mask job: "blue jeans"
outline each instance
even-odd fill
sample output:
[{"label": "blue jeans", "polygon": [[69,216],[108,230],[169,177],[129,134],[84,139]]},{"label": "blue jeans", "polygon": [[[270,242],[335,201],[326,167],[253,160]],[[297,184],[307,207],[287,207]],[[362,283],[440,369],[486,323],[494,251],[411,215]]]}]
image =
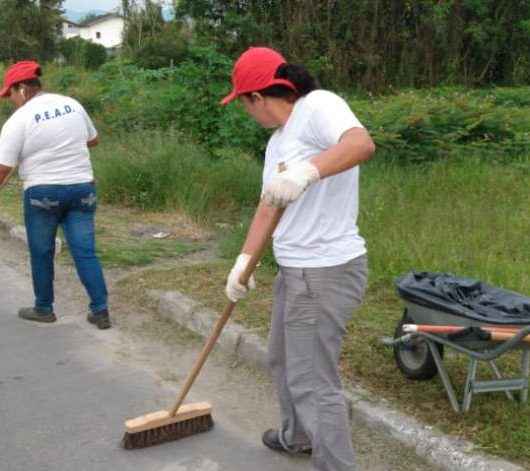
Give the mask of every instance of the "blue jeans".
[{"label": "blue jeans", "polygon": [[55,243],[58,226],[61,225],[71,254],[75,263],[78,275],[86,290],[90,299],[89,307],[92,313],[97,313],[107,308],[107,290],[101,266],[95,251],[95,236],[94,223],[96,207],[96,190],[93,182],[68,185],[42,185],[31,187],[24,192],[24,213],[30,253],[35,303],[35,308],[39,311],[45,313],[53,312],[54,292],[53,288]]}]

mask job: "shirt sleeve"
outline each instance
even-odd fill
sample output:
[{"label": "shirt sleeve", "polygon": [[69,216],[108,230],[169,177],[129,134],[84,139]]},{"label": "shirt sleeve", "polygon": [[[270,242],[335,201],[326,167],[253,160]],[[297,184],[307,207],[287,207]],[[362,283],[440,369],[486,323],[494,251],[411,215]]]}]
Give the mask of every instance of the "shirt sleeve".
[{"label": "shirt sleeve", "polygon": [[24,146],[25,134],[25,126],[23,122],[14,118],[13,115],[4,125],[0,134],[0,164],[10,167],[16,167]]},{"label": "shirt sleeve", "polygon": [[330,93],[322,100],[317,103],[315,103],[309,120],[309,124],[315,144],[322,149],[326,149],[338,143],[345,132],[352,128],[364,128],[350,108],[346,101],[337,95]]},{"label": "shirt sleeve", "polygon": [[263,192],[264,188],[275,172],[273,147],[276,145],[276,141],[277,137],[275,132],[269,139],[265,152],[264,162],[262,174],[262,189],[261,196],[263,196]]},{"label": "shirt sleeve", "polygon": [[88,132],[88,140],[90,141],[95,138],[98,137],[98,132],[92,121],[92,120],[83,107],[83,115],[85,119],[86,125]]},{"label": "shirt sleeve", "polygon": [[81,112],[85,121],[87,127],[88,137],[88,141],[90,141],[94,139],[98,136],[98,133],[92,120],[84,108],[84,107],[81,106]]}]

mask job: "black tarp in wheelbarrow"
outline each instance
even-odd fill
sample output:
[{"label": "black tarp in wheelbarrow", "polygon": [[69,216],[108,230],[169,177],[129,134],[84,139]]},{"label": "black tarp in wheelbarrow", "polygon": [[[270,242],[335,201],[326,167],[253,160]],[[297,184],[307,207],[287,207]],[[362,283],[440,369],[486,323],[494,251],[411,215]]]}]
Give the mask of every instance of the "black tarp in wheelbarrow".
[{"label": "black tarp in wheelbarrow", "polygon": [[[508,324],[517,325],[530,324],[530,298],[511,291],[493,287],[475,279],[460,277],[445,273],[411,272],[398,279],[396,285],[400,297],[406,301],[437,310],[443,313],[451,314],[479,322],[491,324]],[[442,318],[446,317],[441,314]]]},{"label": "black tarp in wheelbarrow", "polygon": [[[530,298],[514,292],[494,287],[477,280],[444,273],[420,272],[411,272],[396,280],[396,288],[405,305],[404,314],[396,329],[394,336],[394,355],[399,368],[409,379],[424,380],[429,379],[439,373],[455,411],[468,410],[473,392],[505,391],[509,398],[513,398],[511,390],[521,390],[521,400],[526,401],[528,397],[528,381],[530,358],[530,345],[523,343],[520,339],[530,332]],[[478,327],[488,325],[515,326],[522,330],[519,339],[512,339],[501,344],[465,337],[454,338],[447,335],[421,334],[405,336],[401,326],[406,323],[437,325],[456,325],[466,327]],[[453,348],[459,352],[468,355],[470,363],[462,408],[457,402],[454,391],[442,362],[444,346]],[[522,350],[522,378],[503,380],[495,362],[497,357],[516,348]],[[488,382],[475,380],[477,361],[488,361],[498,379]]]}]

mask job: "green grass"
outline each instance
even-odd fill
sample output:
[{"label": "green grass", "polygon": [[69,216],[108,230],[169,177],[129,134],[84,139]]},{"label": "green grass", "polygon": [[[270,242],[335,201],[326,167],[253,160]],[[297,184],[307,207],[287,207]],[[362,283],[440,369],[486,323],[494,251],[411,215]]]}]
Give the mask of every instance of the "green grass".
[{"label": "green grass", "polygon": [[504,163],[485,162],[475,155],[454,160],[443,161],[423,166],[386,166],[376,162],[364,169],[361,186],[361,210],[359,225],[367,240],[371,258],[372,282],[387,281],[409,269],[451,272],[478,278],[506,288],[529,293],[530,289],[530,237],[530,213],[527,206],[530,201],[530,158]]},{"label": "green grass", "polygon": [[21,224],[23,220],[20,197],[21,195],[21,190],[19,184],[13,178],[7,185],[0,189],[0,210],[1,214],[12,222],[15,222]]},{"label": "green grass", "polygon": [[[367,241],[370,258],[371,284],[389,283],[397,276],[410,270],[451,272],[480,279],[505,288],[530,293],[530,236],[530,213],[527,208],[530,201],[530,157],[501,163],[482,160],[476,156],[471,155],[422,165],[405,165],[389,164],[376,158],[361,169],[360,209],[359,224],[361,232]],[[250,218],[246,214],[242,224],[238,224],[221,242],[222,255],[231,260],[238,254],[245,236]]]},{"label": "green grass", "polygon": [[[352,318],[344,344],[341,366],[346,383],[359,382],[377,397],[384,397],[403,410],[445,431],[471,440],[483,449],[530,466],[530,432],[529,407],[510,402],[500,393],[475,396],[470,412],[462,416],[453,413],[440,380],[416,382],[406,380],[397,369],[391,350],[380,342],[380,337],[392,335],[404,308],[394,289],[394,277],[412,269],[451,272],[472,277],[529,295],[530,291],[530,212],[529,158],[505,163],[497,163],[468,156],[419,166],[396,166],[375,160],[362,169],[360,229],[369,244],[370,282],[364,306]],[[161,270],[150,270],[129,280],[137,289],[137,297],[146,288],[181,290],[219,312],[225,305],[224,286],[226,277],[246,231],[245,225],[238,225],[222,244],[224,258],[215,263]],[[236,320],[266,337],[269,325],[274,267],[265,263],[257,272],[258,290],[238,306],[234,314]],[[468,361],[460,355],[446,355],[445,363],[461,399]],[[519,370],[519,356],[510,353],[500,363],[501,371],[515,376]],[[491,378],[491,372],[482,367],[479,372],[480,379]]]},{"label": "green grass", "polygon": [[237,218],[241,208],[256,202],[259,196],[259,187],[261,179],[261,167],[256,161],[248,156],[228,150],[219,158],[213,159],[207,155],[203,148],[194,144],[175,131],[142,131],[134,134],[117,136],[105,135],[100,146],[93,151],[93,159],[98,182],[98,189],[103,200],[108,203],[150,210],[167,210],[178,208],[199,220],[213,222]]},{"label": "green grass", "polygon": [[201,245],[187,244],[173,240],[148,240],[140,242],[132,240],[126,241],[118,239],[111,242],[103,243],[98,251],[102,264],[107,267],[146,266],[160,259],[174,258],[192,253],[203,249]]},{"label": "green grass", "polygon": [[[530,437],[529,420],[530,407],[509,402],[502,393],[475,396],[470,412],[464,415],[458,415],[453,412],[439,377],[427,382],[406,381],[397,368],[391,350],[380,343],[380,337],[392,335],[404,308],[389,284],[370,288],[363,306],[350,322],[345,340],[341,362],[341,370],[346,385],[359,383],[376,397],[388,399],[398,408],[444,431],[470,440],[486,451],[520,462],[530,466],[530,451],[527,444]],[[130,293],[129,301],[140,302],[146,289],[178,290],[187,294],[219,313],[225,308],[224,282],[232,263],[226,261],[214,263],[169,269],[154,269],[131,277],[122,282],[125,286],[134,286],[134,291]],[[258,289],[245,300],[239,303],[233,315],[233,320],[244,325],[266,339],[269,328],[274,270],[267,266],[259,269],[257,275]],[[447,355],[444,363],[453,381],[461,400],[467,365],[467,360],[462,356]],[[518,374],[519,357],[513,353],[504,357],[499,364],[501,371],[509,376]],[[482,366],[479,371],[479,379],[492,379],[492,373]]]},{"label": "green grass", "polygon": [[[178,211],[156,212],[152,213],[136,209],[122,208],[106,205],[99,205],[96,217],[96,233],[97,251],[103,265],[108,268],[122,268],[148,265],[155,262],[178,258],[199,251],[204,250],[209,234],[190,219]],[[14,179],[5,188],[0,191],[0,213],[14,223],[23,224],[21,196],[22,190],[19,182]],[[71,259],[66,246],[64,252],[60,255],[59,260],[64,263],[71,263]],[[169,237],[161,239],[153,238],[151,234],[157,232],[167,232]],[[59,235],[64,241],[64,237],[59,230]]]},{"label": "green grass", "polygon": [[[342,369],[347,382],[359,381],[375,395],[394,401],[399,407],[444,430],[473,440],[487,450],[530,465],[529,409],[510,403],[501,394],[477,396],[470,413],[460,417],[453,414],[439,380],[418,383],[406,381],[396,369],[391,351],[380,344],[379,337],[392,334],[403,308],[393,286],[395,277],[411,270],[443,271],[472,277],[509,289],[530,295],[530,212],[529,101],[530,87],[480,90],[444,89],[399,92],[395,96],[351,98],[352,107],[374,136],[379,149],[375,159],[362,167],[359,226],[368,244],[371,274],[365,305],[352,319],[344,346]],[[181,289],[219,311],[224,305],[224,280],[244,238],[260,190],[261,164],[257,159],[263,151],[264,135],[235,108],[225,114],[211,103],[227,84],[213,83],[201,89],[202,72],[194,69],[189,83],[176,83],[156,77],[121,67],[117,62],[92,75],[72,69],[48,68],[51,88],[78,97],[96,118],[102,134],[102,144],[93,153],[101,204],[98,214],[98,240],[101,257],[108,266],[140,265],[201,249],[206,238],[205,224],[210,230],[222,222],[221,259],[218,263],[143,273],[134,278],[135,296],[142,297],[142,288]],[[259,291],[237,308],[236,319],[266,336],[268,327],[274,266],[270,254],[258,274]],[[0,191],[0,211],[20,219],[19,190],[12,186]],[[132,234],[139,226],[169,226],[172,237],[160,241]],[[462,358],[447,358],[447,366],[457,385],[463,383],[466,365]],[[516,359],[511,356],[504,362],[508,371],[516,371]],[[199,145],[171,128],[189,131]],[[1,105],[0,120],[7,116],[7,108]],[[146,132],[137,126],[155,128]]]}]

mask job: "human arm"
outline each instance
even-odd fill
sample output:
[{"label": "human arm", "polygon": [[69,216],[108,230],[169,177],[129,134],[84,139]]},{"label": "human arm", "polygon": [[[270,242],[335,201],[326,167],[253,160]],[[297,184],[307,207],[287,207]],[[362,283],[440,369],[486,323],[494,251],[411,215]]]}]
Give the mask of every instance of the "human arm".
[{"label": "human arm", "polygon": [[375,146],[368,132],[363,128],[356,127],[348,130],[343,134],[339,142],[333,146],[310,159],[310,163],[316,167],[318,171],[320,179],[328,177],[348,170],[370,159],[375,151]]},{"label": "human arm", "polygon": [[248,288],[239,283],[239,279],[247,267],[252,255],[260,253],[270,236],[274,226],[279,218],[278,209],[270,206],[263,201],[261,201],[257,208],[249,229],[240,254],[237,258],[233,268],[229,274],[226,286],[226,294],[229,299],[234,302],[244,298],[248,292],[248,289],[255,289],[255,283],[253,275],[249,280]]},{"label": "human arm", "polygon": [[96,137],[87,141],[87,147],[91,148],[96,146],[100,143],[99,138],[100,137],[96,135]]},{"label": "human arm", "polygon": [[[294,115],[294,129],[298,129],[296,139],[288,145],[283,146],[296,152],[298,146],[299,154],[285,155],[286,171],[280,174],[276,173],[268,182],[264,189],[264,196],[267,202],[276,206],[285,206],[294,201],[313,183],[321,179],[346,171],[370,158],[376,149],[370,136],[344,99],[331,92],[320,90],[308,95],[298,109],[297,115]],[[299,148],[297,142],[304,143]]]},{"label": "human arm", "polygon": [[4,125],[0,134],[0,188],[4,186],[8,181],[12,174],[14,169],[18,164],[19,157],[24,144],[24,125],[17,119],[10,118]]},{"label": "human arm", "polygon": [[251,223],[244,243],[242,249],[241,253],[252,254],[256,253],[260,250],[263,243],[263,236],[269,229],[274,220],[277,209],[267,204],[262,199],[257,208]]},{"label": "human arm", "polygon": [[91,148],[97,146],[100,142],[98,133],[96,128],[91,118],[83,106],[78,102],[74,100],[74,101],[82,116],[84,120],[86,128],[87,136],[87,147]]},{"label": "human arm", "polygon": [[361,127],[354,127],[344,132],[340,138],[338,143],[319,153],[307,161],[301,161],[288,164],[285,171],[276,175],[264,189],[264,198],[267,203],[274,206],[283,207],[294,201],[313,183],[323,178],[338,174],[354,167],[371,158],[375,150],[375,145],[367,131]]},{"label": "human arm", "polygon": [[5,165],[0,164],[0,188],[2,188],[8,181],[12,173],[14,167],[10,167]]}]

